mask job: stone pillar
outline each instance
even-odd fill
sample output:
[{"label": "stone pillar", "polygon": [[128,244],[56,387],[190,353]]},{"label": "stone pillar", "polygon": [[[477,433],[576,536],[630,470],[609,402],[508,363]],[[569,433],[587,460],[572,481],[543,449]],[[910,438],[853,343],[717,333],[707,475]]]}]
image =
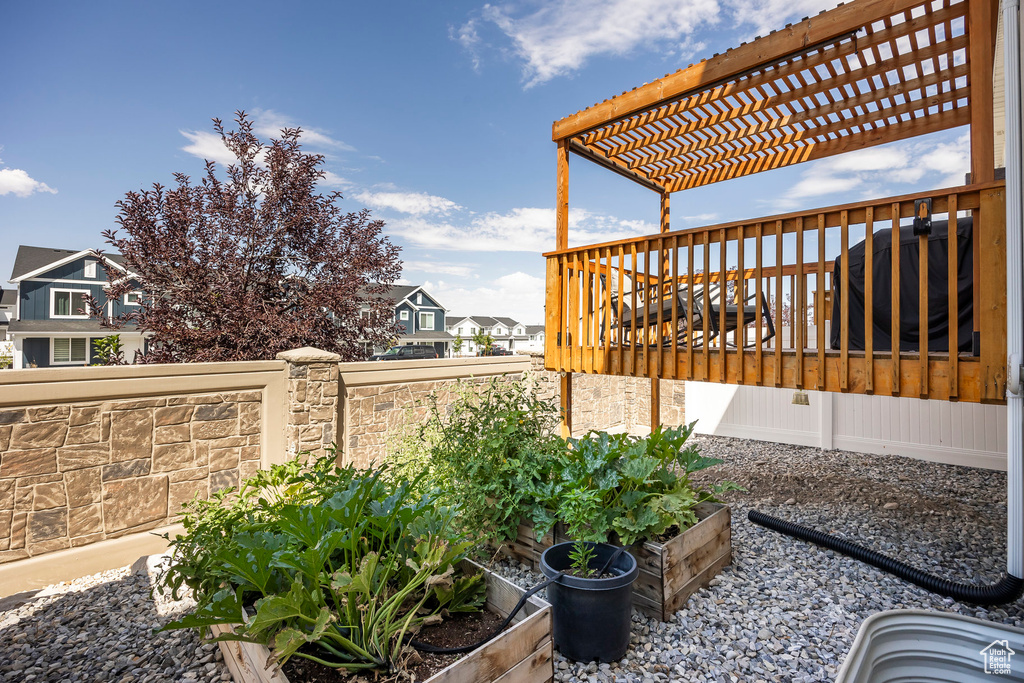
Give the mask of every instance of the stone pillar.
[{"label": "stone pillar", "polygon": [[277,359],[286,361],[288,377],[288,418],[286,428],[286,447],[290,456],[300,452],[308,452],[313,456],[322,455],[338,438],[340,419],[338,354],[308,347],[278,353]]}]

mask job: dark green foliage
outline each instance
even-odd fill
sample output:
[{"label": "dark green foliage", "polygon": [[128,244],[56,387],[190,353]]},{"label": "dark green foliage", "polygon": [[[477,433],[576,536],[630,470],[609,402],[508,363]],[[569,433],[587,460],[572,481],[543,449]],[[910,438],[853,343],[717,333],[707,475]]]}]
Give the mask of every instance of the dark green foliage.
[{"label": "dark green foliage", "polygon": [[459,506],[464,527],[480,535],[497,540],[514,539],[522,511],[531,505],[530,491],[546,470],[549,461],[565,449],[564,441],[553,434],[559,418],[558,407],[537,398],[531,379],[513,380],[495,378],[485,384],[457,383],[450,403],[444,406],[434,394],[426,401],[427,419],[397,445],[389,459],[397,464],[395,473],[410,479],[422,476],[434,486],[444,489],[444,501]]},{"label": "dark green foliage", "polygon": [[[176,597],[184,586],[191,588],[198,604],[195,612],[165,628],[199,628],[219,624],[235,624],[235,635],[220,635],[219,640],[245,640],[269,645],[278,663],[296,655],[348,671],[391,667],[401,651],[403,638],[439,613],[479,609],[484,599],[483,576],[464,576],[455,569],[471,545],[455,529],[455,510],[439,504],[437,493],[414,494],[414,483],[395,483],[381,473],[338,467],[332,454],[303,465],[297,459],[261,472],[245,482],[239,492],[219,492],[208,501],[194,500],[187,507],[184,536],[171,540],[173,563],[160,579]],[[242,612],[250,604],[248,622]]]},{"label": "dark green foliage", "polygon": [[521,497],[529,503],[524,511],[534,524],[538,540],[550,531],[557,521],[563,521],[571,538],[605,543],[614,534],[623,545],[659,536],[675,525],[684,531],[698,521],[694,509],[700,502],[713,501],[716,494],[740,488],[731,482],[723,482],[705,490],[695,488],[688,475],[721,462],[717,459],[702,456],[694,445],[685,445],[695,423],[674,428],[658,428],[646,438],[592,431],[580,439],[568,439],[568,447],[556,458],[550,459],[542,476],[527,482],[528,490]]}]

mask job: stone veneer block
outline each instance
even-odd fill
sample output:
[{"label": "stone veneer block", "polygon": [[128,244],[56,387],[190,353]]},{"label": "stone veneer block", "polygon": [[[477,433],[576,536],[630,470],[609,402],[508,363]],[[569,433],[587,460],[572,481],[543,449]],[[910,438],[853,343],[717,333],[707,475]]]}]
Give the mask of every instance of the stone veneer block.
[{"label": "stone veneer block", "polygon": [[110,420],[110,451],[112,460],[118,461],[152,457],[154,420],[152,410],[135,409],[126,411],[112,412]]},{"label": "stone veneer block", "polygon": [[182,514],[182,506],[193,499],[198,492],[200,498],[205,499],[209,498],[209,483],[205,479],[169,484],[168,510],[168,514],[173,515]]},{"label": "stone veneer block", "polygon": [[28,413],[29,420],[33,422],[39,422],[53,420],[61,420],[69,417],[70,413],[70,407],[66,405],[58,405],[56,406],[49,406],[29,408]]},{"label": "stone veneer block", "polygon": [[85,469],[68,472],[64,475],[66,491],[68,500],[68,505],[73,508],[100,502],[102,498],[101,471],[99,467]]},{"label": "stone veneer block", "polygon": [[94,423],[70,427],[67,436],[66,443],[70,445],[75,444],[90,444],[99,442],[101,435],[101,427],[98,421]]},{"label": "stone veneer block", "polygon": [[107,533],[123,530],[162,519],[167,516],[168,490],[168,481],[166,476],[135,478],[103,482],[103,510],[104,526]]},{"label": "stone veneer block", "polygon": [[56,450],[52,449],[12,450],[0,455],[0,478],[19,477],[37,474],[53,473],[57,471],[57,465]]},{"label": "stone veneer block", "polygon": [[192,440],[203,439],[210,439],[231,436],[236,433],[237,425],[237,420],[210,420],[212,421],[192,422]]},{"label": "stone veneer block", "polygon": [[260,433],[261,423],[261,403],[242,403],[239,408],[239,434],[247,435]]},{"label": "stone veneer block", "polygon": [[205,421],[235,419],[238,415],[238,409],[236,404],[232,403],[221,403],[212,405],[201,405],[196,407],[193,417],[193,421]]},{"label": "stone veneer block", "polygon": [[190,467],[193,463],[193,452],[190,442],[159,445],[154,446],[153,463],[153,471],[160,472],[178,470]]},{"label": "stone veneer block", "polygon": [[168,472],[168,476],[170,483],[177,483],[202,479],[207,479],[210,470],[206,467],[197,467]]},{"label": "stone veneer block", "polygon": [[209,459],[209,471],[214,472],[237,468],[240,461],[239,448],[211,449]]},{"label": "stone veneer block", "polygon": [[224,489],[232,487],[237,487],[239,484],[239,474],[238,470],[226,470],[219,472],[211,473],[210,480],[211,494]]},{"label": "stone veneer block", "polygon": [[51,422],[23,423],[14,425],[11,440],[11,448],[22,449],[52,448],[63,445],[68,431],[68,424],[63,421],[53,421]]},{"label": "stone veneer block", "polygon": [[68,532],[69,537],[76,538],[98,533],[103,531],[103,522],[101,504],[93,504],[86,506],[69,509]]},{"label": "stone veneer block", "polygon": [[11,479],[12,480],[0,480],[0,510],[6,510],[13,509],[14,503],[15,480]]},{"label": "stone veneer block", "polygon": [[132,478],[144,476],[150,474],[151,466],[151,461],[148,459],[138,459],[140,460],[125,461],[111,464],[102,467],[102,481],[105,482],[114,480]]},{"label": "stone veneer block", "polygon": [[25,409],[17,409],[13,410],[0,410],[0,425],[11,425],[28,421],[27,420],[27,413]]},{"label": "stone veneer block", "polygon": [[155,409],[155,425],[159,427],[162,426],[184,424],[190,421],[195,410],[194,406],[188,405],[176,405],[174,406],[163,407]]},{"label": "stone veneer block", "polygon": [[85,425],[95,422],[99,422],[101,411],[99,406],[77,406],[71,408],[69,419],[69,425],[73,427]]},{"label": "stone veneer block", "polygon": [[106,444],[85,444],[65,447],[57,449],[57,461],[59,469],[62,472],[107,464],[110,460],[109,450]]},{"label": "stone veneer block", "polygon": [[[190,425],[186,423],[164,426],[157,426],[155,432],[155,445],[168,444],[189,442],[191,438]],[[154,449],[154,455],[159,449],[158,447]]]},{"label": "stone veneer block", "polygon": [[28,513],[27,532],[27,543],[31,546],[39,542],[67,536],[68,524],[68,511],[64,508],[55,509]]},{"label": "stone veneer block", "polygon": [[63,481],[36,485],[34,488],[33,507],[34,510],[44,510],[67,506],[67,499]]},{"label": "stone veneer block", "polygon": [[13,429],[13,425],[4,425],[0,427],[0,453],[9,449],[11,436]]}]

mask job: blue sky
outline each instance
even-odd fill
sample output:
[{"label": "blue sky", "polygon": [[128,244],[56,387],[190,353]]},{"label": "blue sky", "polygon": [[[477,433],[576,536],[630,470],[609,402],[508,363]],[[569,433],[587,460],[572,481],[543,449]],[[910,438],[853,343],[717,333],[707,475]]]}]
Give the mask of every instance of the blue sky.
[{"label": "blue sky", "polygon": [[[563,0],[559,2],[389,2],[252,2],[98,3],[10,2],[0,5],[0,169],[0,276],[9,277],[17,244],[76,249],[105,246],[100,232],[115,226],[115,202],[130,190],[173,182],[174,171],[200,175],[203,159],[228,160],[209,123],[242,108],[254,116],[265,139],[287,124],[303,126],[307,149],[328,155],[324,190],[341,189],[346,211],[369,206],[404,253],[403,281],[426,285],[453,314],[510,315],[528,323],[543,321],[543,251],[554,247],[555,147],[550,138],[552,121],[755,36],[835,5],[831,0]],[[680,228],[961,183],[968,164],[966,130],[961,129],[673,195],[673,227]],[[655,194],[575,156],[571,162],[571,244],[581,244],[656,232],[658,200]]]}]

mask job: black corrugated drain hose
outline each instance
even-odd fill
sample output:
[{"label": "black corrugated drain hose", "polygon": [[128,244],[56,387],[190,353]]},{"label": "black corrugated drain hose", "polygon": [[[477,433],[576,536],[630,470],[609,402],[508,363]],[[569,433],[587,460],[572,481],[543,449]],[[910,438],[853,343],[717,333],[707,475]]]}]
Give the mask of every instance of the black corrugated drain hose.
[{"label": "black corrugated drain hose", "polygon": [[895,559],[842,538],[750,509],[748,519],[755,524],[831,549],[871,565],[932,592],[952,598],[960,602],[982,605],[999,605],[1014,601],[1024,593],[1024,579],[1007,574],[994,584],[982,586],[951,581],[926,572]]}]

